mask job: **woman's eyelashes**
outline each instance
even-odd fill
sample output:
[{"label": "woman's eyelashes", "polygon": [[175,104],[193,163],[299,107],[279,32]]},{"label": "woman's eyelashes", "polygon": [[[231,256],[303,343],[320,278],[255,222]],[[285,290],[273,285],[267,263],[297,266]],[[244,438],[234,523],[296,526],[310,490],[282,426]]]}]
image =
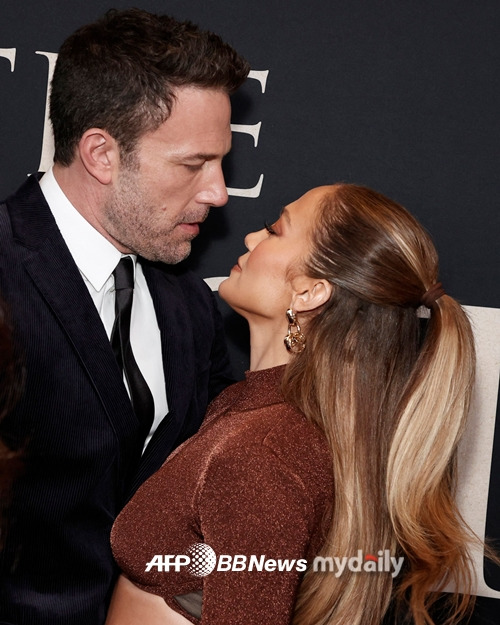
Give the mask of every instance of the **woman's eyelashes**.
[{"label": "woman's eyelashes", "polygon": [[272,225],[271,226],[268,222],[264,222],[264,227],[268,233],[268,234],[272,235],[276,235],[277,234]]}]

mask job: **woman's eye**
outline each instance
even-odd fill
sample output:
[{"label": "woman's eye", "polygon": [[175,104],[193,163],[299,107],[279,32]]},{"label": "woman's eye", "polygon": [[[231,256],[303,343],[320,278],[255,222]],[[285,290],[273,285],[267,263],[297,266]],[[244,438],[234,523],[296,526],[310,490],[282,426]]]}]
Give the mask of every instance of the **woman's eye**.
[{"label": "woman's eye", "polygon": [[275,235],[277,234],[276,232],[271,225],[266,222],[265,221],[264,226],[265,228],[269,235]]}]

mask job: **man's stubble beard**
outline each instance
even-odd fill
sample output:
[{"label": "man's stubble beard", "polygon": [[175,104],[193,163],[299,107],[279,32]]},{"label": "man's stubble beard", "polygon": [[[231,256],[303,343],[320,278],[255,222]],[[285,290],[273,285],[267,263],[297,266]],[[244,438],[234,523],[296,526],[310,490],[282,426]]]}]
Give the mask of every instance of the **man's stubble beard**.
[{"label": "man's stubble beard", "polygon": [[[153,217],[156,213],[155,208],[149,204],[147,193],[142,190],[137,179],[138,169],[130,166],[120,173],[118,180],[118,189],[113,190],[112,194],[103,209],[103,225],[107,232],[124,248],[137,255],[154,262],[159,261],[168,264],[176,264],[188,257],[191,251],[191,240],[184,238],[176,241],[175,234],[175,221],[167,225],[166,232],[161,235]],[[163,212],[168,214],[167,209]]]}]

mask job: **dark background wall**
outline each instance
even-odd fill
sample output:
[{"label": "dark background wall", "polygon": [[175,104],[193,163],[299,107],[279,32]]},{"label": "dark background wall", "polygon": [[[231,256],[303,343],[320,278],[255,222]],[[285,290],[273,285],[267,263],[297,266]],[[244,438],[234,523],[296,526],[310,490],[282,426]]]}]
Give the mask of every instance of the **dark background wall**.
[{"label": "dark background wall", "polygon": [[[232,197],[225,208],[215,210],[197,243],[190,262],[203,277],[226,275],[243,248],[243,234],[275,216],[281,207],[313,186],[338,181],[358,182],[376,188],[407,206],[431,231],[441,256],[442,279],[448,291],[466,304],[500,307],[500,265],[496,262],[500,217],[498,206],[500,75],[500,5],[497,0],[316,0],[251,0],[180,1],[136,0],[140,7],[196,22],[221,34],[248,58],[254,71],[269,71],[264,94],[258,80],[250,80],[234,101],[233,124],[261,124],[257,148],[250,134],[234,133],[234,150],[227,163],[228,187],[251,188],[264,176],[259,197]],[[110,5],[102,0],[71,1],[61,0],[3,0],[0,10],[0,48],[15,48],[15,65],[12,73],[8,59],[0,57],[0,197],[18,186],[27,174],[40,168],[49,63],[47,56],[36,52],[56,53],[64,37],[80,25],[101,15]],[[234,347],[237,367],[245,368],[245,355]],[[112,7],[129,7],[131,2],[116,1]]]},{"label": "dark background wall", "polygon": [[[431,232],[441,257],[441,278],[448,292],[469,306],[500,308],[500,269],[497,250],[500,228],[498,181],[500,166],[500,3],[496,0],[277,0],[138,0],[134,3],[118,1],[2,0],[0,15],[0,196],[5,197],[41,164],[50,53],[55,54],[64,38],[79,26],[96,18],[110,8],[135,6],[191,20],[222,35],[246,57],[261,80],[250,79],[233,101],[233,124],[259,126],[257,146],[249,133],[233,133],[233,151],[226,163],[227,185],[233,189],[253,189],[263,174],[261,190],[231,196],[227,207],[213,210],[188,262],[204,278],[225,276],[243,249],[243,236],[277,215],[281,207],[314,186],[339,181],[364,183],[394,198],[411,210]],[[239,376],[247,366],[246,327],[221,303],[226,320],[234,364]]]}]

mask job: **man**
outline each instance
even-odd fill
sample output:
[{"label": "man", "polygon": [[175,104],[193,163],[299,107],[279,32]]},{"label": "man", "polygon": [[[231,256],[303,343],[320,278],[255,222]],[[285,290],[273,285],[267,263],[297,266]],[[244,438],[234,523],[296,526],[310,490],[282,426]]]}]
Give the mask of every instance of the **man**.
[{"label": "man", "polygon": [[55,142],[54,167],[40,179],[33,177],[0,207],[0,291],[8,303],[24,355],[26,375],[24,398],[2,424],[4,436],[23,452],[24,473],[15,486],[0,583],[0,620],[6,623],[46,625],[96,625],[103,622],[115,574],[108,538],[114,518],[135,489],[163,463],[169,452],[198,429],[209,400],[231,381],[220,319],[211,293],[199,278],[163,263],[175,264],[185,258],[211,206],[222,206],[228,199],[220,163],[231,145],[229,95],[245,80],[249,65],[215,34],[202,32],[191,24],[137,10],[108,13],[102,20],[79,29],[62,44],[52,81],[50,110]]}]

